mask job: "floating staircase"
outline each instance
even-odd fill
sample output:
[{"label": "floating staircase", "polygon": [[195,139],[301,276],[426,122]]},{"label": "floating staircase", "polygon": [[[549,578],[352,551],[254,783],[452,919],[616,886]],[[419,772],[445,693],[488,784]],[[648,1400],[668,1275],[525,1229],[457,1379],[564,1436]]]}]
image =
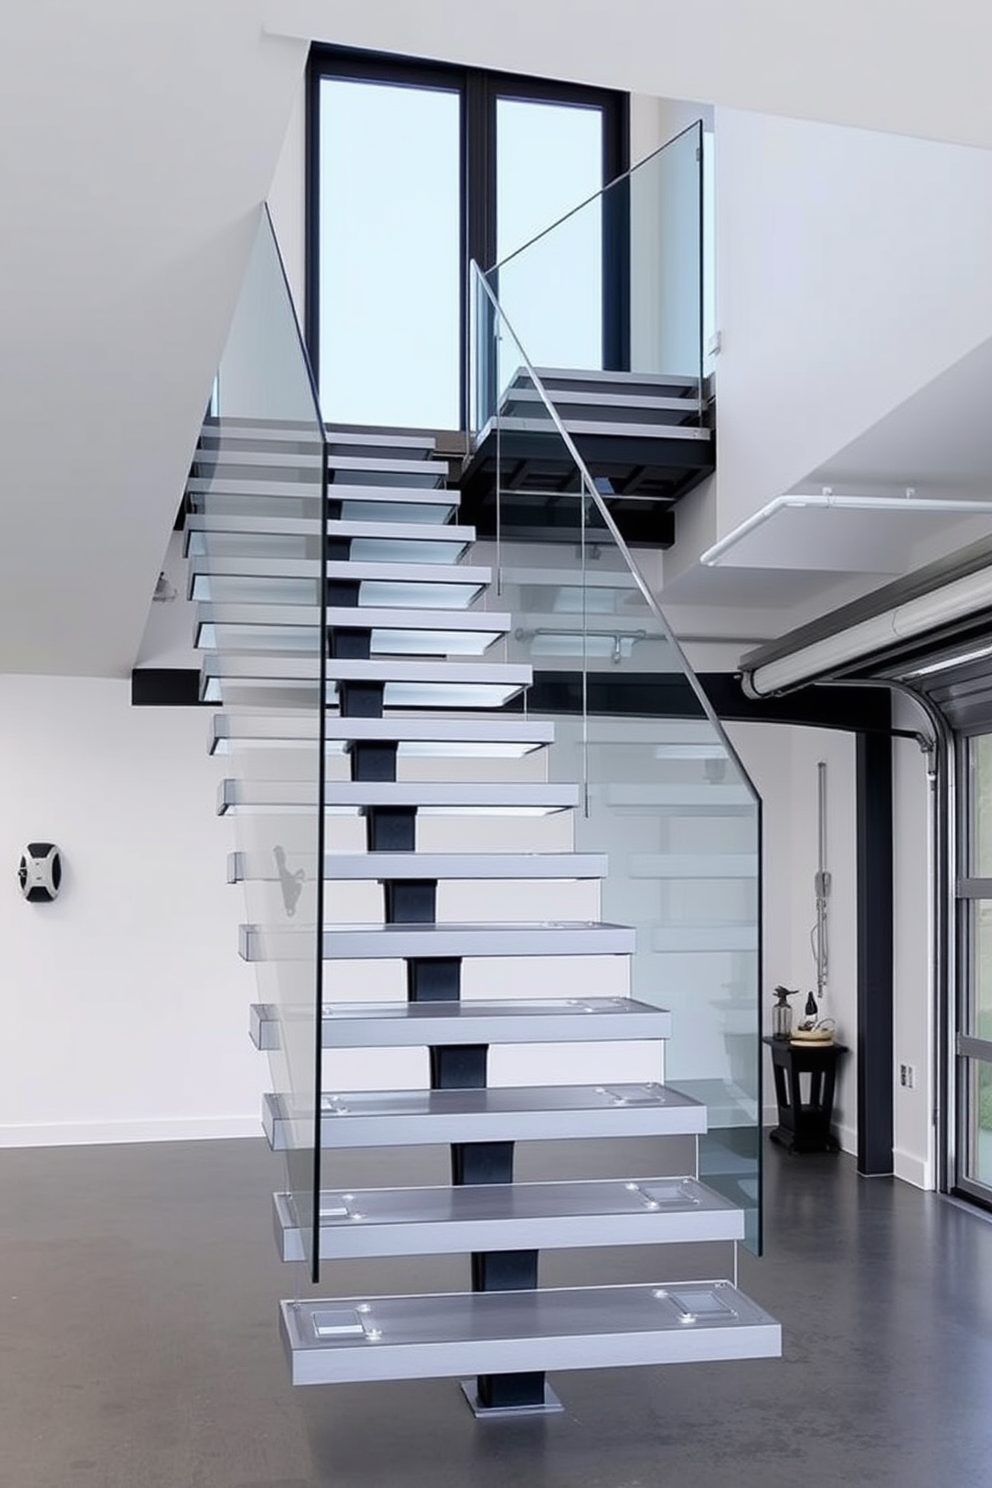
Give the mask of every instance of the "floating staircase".
[{"label": "floating staircase", "polygon": [[[290,1300],[282,1304],[282,1331],[295,1384],[468,1375],[465,1392],[478,1414],[555,1409],[547,1370],[778,1355],[779,1326],[726,1279],[552,1288],[539,1286],[539,1252],[716,1241],[735,1245],[744,1232],[742,1211],[699,1181],[698,1170],[515,1181],[515,1144],[605,1138],[677,1139],[680,1159],[708,1125],[705,1106],[657,1080],[560,1083],[570,1048],[651,1040],[661,1075],[663,1040],[679,1034],[666,1010],[625,995],[624,970],[636,944],[625,925],[542,917],[542,891],[568,880],[582,899],[609,868],[603,855],[563,849],[562,820],[581,803],[578,786],[547,782],[536,773],[553,728],[506,707],[526,699],[531,670],[498,656],[514,617],[487,606],[490,570],[472,560],[473,528],[457,523],[459,501],[429,441],[383,434],[329,434],[325,531],[321,440],[300,425],[229,420],[206,422],[190,481],[186,547],[203,664],[202,697],[225,708],[211,723],[210,749],[251,765],[221,786],[218,805],[247,829],[227,871],[256,907],[241,932],[241,955],[258,966],[263,990],[281,973],[294,985],[320,949],[324,973],[320,1013],[301,996],[260,1001],[251,1011],[251,1037],[284,1074],[313,1043],[345,1073],[355,1050],[368,1062],[427,1051],[421,1088],[340,1088],[325,1076],[320,1093],[300,1083],[266,1097],[262,1123],[273,1149],[294,1152],[320,1141],[320,1193],[290,1189],[273,1200],[277,1242],[284,1261],[387,1260],[386,1290],[403,1256],[470,1256],[471,1291]],[[349,1185],[365,1150],[438,1145],[450,1147],[450,1183]],[[534,1044],[547,1050],[548,1084],[493,1085],[489,1049]],[[547,851],[480,848],[478,834],[492,818],[532,818],[530,832],[555,827]],[[322,806],[327,837],[310,861],[281,844],[295,821],[312,822]],[[479,917],[451,922],[439,913],[446,884],[478,885]],[[500,919],[500,888],[521,879],[533,887],[533,919]],[[693,400],[684,389],[644,393],[671,433]],[[583,417],[615,394],[598,384],[571,395]],[[480,995],[469,972],[491,961],[504,994]],[[326,906],[322,924],[315,922],[317,864]],[[322,782],[310,767],[319,750],[327,773]],[[365,918],[341,918],[357,903]],[[352,1153],[342,1178],[336,1160]]]}]

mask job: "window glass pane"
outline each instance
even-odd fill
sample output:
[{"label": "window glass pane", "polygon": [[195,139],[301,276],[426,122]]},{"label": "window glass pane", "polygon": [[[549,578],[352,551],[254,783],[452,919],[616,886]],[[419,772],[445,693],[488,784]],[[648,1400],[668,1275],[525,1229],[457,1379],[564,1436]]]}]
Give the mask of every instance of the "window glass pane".
[{"label": "window glass pane", "polygon": [[970,739],[970,785],[971,859],[970,872],[977,877],[992,877],[992,735],[980,735]]},{"label": "window glass pane", "polygon": [[967,1108],[966,1133],[966,1178],[992,1188],[992,1064],[985,1061],[968,1059],[965,1063],[968,1069],[968,1077],[965,1083]]},{"label": "window glass pane", "polygon": [[968,907],[971,919],[970,976],[971,1004],[965,1032],[977,1038],[992,1039],[992,900],[973,900]]},{"label": "window glass pane", "polygon": [[325,77],[320,91],[319,361],[322,411],[329,422],[453,428],[459,427],[460,343],[460,98],[457,92]]},{"label": "window glass pane", "polygon": [[[503,98],[497,101],[497,261],[502,261],[602,188],[603,118],[599,108]],[[500,268],[499,297],[509,322],[519,334],[524,352],[537,364],[582,369],[602,366],[602,210],[597,203],[549,236],[545,250],[539,245]]]}]

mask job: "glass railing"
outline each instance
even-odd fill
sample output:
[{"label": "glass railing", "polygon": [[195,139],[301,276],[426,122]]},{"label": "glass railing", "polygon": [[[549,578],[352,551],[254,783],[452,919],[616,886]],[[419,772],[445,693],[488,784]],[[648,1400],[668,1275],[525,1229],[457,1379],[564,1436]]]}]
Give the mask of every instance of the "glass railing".
[{"label": "glass railing", "polygon": [[246,909],[241,951],[255,965],[259,1008],[253,1034],[270,1057],[273,1095],[266,1111],[272,1139],[285,1156],[287,1192],[305,1263],[316,1280],[320,1143],[319,1139],[321,961],[319,935],[323,909],[323,711],[321,707],[325,591],[327,458],[324,429],[271,222],[263,211],[220,364],[193,474],[188,539],[206,698],[216,704],[211,730],[212,747],[226,760],[223,806],[235,816],[237,849],[231,876],[244,884]]},{"label": "glass railing", "polygon": [[[631,995],[672,1010],[674,1031],[664,1050],[664,1081],[708,1106],[709,1129],[698,1148],[699,1176],[745,1210],[748,1247],[760,1248],[760,803],[659,609],[636,558],[625,545],[528,357],[482,275],[475,276],[476,314],[489,328],[514,388],[530,392],[531,419],[544,435],[529,461],[503,456],[500,415],[495,417],[497,515],[491,553],[497,577],[491,602],[513,614],[509,659],[530,661],[535,671],[527,712],[554,720],[556,740],[548,762],[553,780],[582,782],[584,807],[576,814],[576,849],[607,852],[610,872],[602,888],[602,918],[636,926],[638,948],[632,964]],[[638,1066],[633,1078],[659,1078]]]},{"label": "glass railing", "polygon": [[[677,381],[701,390],[704,373],[703,125],[698,122],[486,272],[484,280],[515,328],[535,367],[588,371],[622,371]],[[473,426],[478,431],[495,415],[517,368],[510,348],[492,338],[490,312],[477,301],[472,356]],[[697,399],[697,420],[703,421],[702,399]]]}]

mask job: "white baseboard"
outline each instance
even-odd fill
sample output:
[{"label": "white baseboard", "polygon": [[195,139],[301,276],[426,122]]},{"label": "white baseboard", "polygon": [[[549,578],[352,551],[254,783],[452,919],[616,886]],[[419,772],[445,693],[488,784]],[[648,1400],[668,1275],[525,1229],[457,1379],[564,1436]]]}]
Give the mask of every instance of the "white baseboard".
[{"label": "white baseboard", "polygon": [[895,1176],[917,1188],[927,1191],[933,1190],[935,1186],[931,1165],[926,1159],[897,1148],[894,1151],[894,1168]]},{"label": "white baseboard", "polygon": [[163,1119],[44,1124],[0,1125],[0,1148],[181,1141],[258,1137],[264,1135],[258,1114],[251,1116]]},{"label": "white baseboard", "polygon": [[832,1129],[838,1141],[843,1152],[853,1155],[857,1155],[857,1128],[844,1124],[835,1124]]}]

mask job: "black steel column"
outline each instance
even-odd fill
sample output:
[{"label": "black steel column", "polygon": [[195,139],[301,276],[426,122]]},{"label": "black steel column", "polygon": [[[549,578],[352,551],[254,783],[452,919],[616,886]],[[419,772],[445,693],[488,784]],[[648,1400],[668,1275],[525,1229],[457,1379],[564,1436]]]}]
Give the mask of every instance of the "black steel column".
[{"label": "black steel column", "polygon": [[887,734],[859,732],[856,739],[857,821],[857,997],[858,1019],[857,1075],[858,1116],[858,1172],[865,1176],[889,1175],[893,1170],[893,939],[892,758],[891,738]]}]

